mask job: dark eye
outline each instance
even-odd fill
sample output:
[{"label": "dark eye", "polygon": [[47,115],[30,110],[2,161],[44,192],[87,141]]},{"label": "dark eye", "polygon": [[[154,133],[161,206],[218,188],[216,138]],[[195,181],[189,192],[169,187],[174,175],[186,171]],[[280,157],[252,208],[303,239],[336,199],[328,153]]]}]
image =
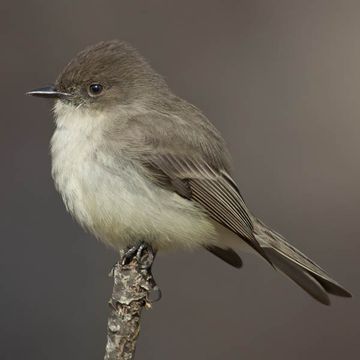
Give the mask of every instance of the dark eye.
[{"label": "dark eye", "polygon": [[103,90],[103,86],[100,84],[96,83],[89,85],[88,91],[89,95],[93,97],[97,96],[101,94]]}]

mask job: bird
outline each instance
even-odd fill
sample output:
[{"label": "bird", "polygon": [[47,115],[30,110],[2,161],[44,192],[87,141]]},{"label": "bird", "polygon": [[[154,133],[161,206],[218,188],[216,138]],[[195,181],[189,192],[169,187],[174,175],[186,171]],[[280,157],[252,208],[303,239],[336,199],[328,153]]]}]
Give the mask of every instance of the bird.
[{"label": "bird", "polygon": [[56,188],[61,195],[67,209],[82,227],[106,244],[117,250],[125,249],[128,255],[144,246],[150,246],[155,252],[168,249],[205,249],[234,267],[241,268],[242,261],[238,253],[243,251],[258,254],[274,268],[284,274],[322,304],[330,305],[329,294],[351,298],[351,293],[329,276],[322,268],[293,246],[281,235],[273,230],[253,214],[247,206],[232,175],[230,155],[224,140],[217,129],[198,108],[174,94],[165,81],[133,46],[126,42],[118,40],[109,40],[90,46],[79,52],[64,68],[53,85],[38,88],[27,93],[29,95],[55,99],[53,110],[56,126],[51,141],[52,175]]}]

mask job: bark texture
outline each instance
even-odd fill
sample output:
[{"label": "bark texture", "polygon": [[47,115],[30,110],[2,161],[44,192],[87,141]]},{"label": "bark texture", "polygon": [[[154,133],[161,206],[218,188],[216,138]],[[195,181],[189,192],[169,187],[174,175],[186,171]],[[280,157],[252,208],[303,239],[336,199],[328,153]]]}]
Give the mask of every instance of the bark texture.
[{"label": "bark texture", "polygon": [[[110,309],[110,314],[108,319],[107,338],[106,350],[104,360],[127,360],[134,359],[137,338],[140,332],[140,322],[142,309],[151,307],[152,300],[150,300],[151,292],[156,290],[160,296],[160,291],[157,287],[151,272],[151,266],[154,260],[154,254],[151,249],[144,249],[140,259],[135,256],[127,265],[119,262],[114,266],[110,274],[114,279],[114,283],[112,295],[109,301]],[[123,258],[124,254],[123,252],[120,257]]]}]

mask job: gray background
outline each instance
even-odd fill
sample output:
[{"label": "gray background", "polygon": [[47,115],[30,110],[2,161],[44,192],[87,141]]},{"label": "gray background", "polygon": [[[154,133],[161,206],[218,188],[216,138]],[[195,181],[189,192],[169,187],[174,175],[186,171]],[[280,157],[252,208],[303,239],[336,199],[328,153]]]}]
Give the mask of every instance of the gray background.
[{"label": "gray background", "polygon": [[358,263],[360,234],[359,220],[360,82],[360,1],[268,1],[241,0],[213,1],[136,1],[39,1],[30,0],[21,2],[1,2],[1,88],[1,143],[0,292],[0,359],[102,359],[104,346],[108,299],[113,285],[107,275],[117,255],[82,231],[66,212],[51,182],[48,143],[54,127],[49,102],[23,96],[25,91],[51,82],[71,57],[86,45],[105,39],[120,38],[132,42],[166,78],[175,92],[200,107],[224,134],[233,155],[235,176],[250,208],[323,266],[354,293],[354,299],[333,298],[333,306],[327,308],[317,303],[261,260],[250,256],[243,256],[245,267],[238,272],[205,252],[163,254],[156,260],[155,273],[164,295],[162,301],[144,314],[142,330],[138,345],[137,359],[356,359],[358,351],[360,290]]}]

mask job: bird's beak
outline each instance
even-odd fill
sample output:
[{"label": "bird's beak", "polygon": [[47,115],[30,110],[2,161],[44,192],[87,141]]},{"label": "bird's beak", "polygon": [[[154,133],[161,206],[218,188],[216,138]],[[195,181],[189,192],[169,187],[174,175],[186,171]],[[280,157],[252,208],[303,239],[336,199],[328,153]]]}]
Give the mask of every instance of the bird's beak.
[{"label": "bird's beak", "polygon": [[70,96],[70,94],[68,93],[61,92],[57,90],[56,90],[55,86],[51,85],[52,86],[48,86],[40,88],[35,89],[26,93],[26,95],[30,95],[39,97],[50,98],[65,98]]}]

